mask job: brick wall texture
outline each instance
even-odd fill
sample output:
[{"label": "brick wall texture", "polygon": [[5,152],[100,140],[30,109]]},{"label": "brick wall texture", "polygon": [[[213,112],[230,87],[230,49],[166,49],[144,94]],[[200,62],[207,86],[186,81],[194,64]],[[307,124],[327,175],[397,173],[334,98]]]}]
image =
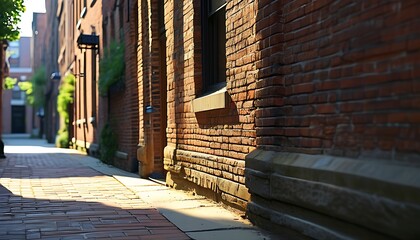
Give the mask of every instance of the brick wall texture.
[{"label": "brick wall texture", "polygon": [[250,218],[258,224],[273,229],[287,227],[314,238],[383,238],[387,237],[408,238],[418,237],[420,233],[413,222],[417,221],[415,215],[419,213],[420,200],[416,195],[420,187],[409,179],[417,179],[420,148],[419,116],[420,86],[420,34],[418,13],[420,9],[419,1],[307,1],[303,0],[269,1],[262,0],[255,3],[256,12],[255,39],[257,43],[256,68],[255,112],[256,150],[246,158],[246,184],[252,196],[252,201],[247,205]]},{"label": "brick wall texture", "polygon": [[103,1],[102,15],[106,16],[107,20],[103,27],[106,28],[107,36],[107,41],[103,44],[108,45],[114,41],[123,43],[125,51],[124,61],[125,63],[125,72],[123,76],[123,83],[119,83],[111,87],[108,96],[102,99],[103,110],[108,112],[107,119],[101,119],[103,124],[107,121],[117,136],[118,147],[118,151],[126,154],[126,157],[122,158],[115,157],[114,164],[119,167],[128,171],[135,172],[138,170],[136,156],[139,130],[138,117],[138,103],[139,95],[137,87],[137,50],[136,45],[138,37],[137,34],[137,7],[135,1],[115,1]]},{"label": "brick wall texture", "polygon": [[216,192],[217,198],[244,208],[249,196],[244,186],[245,180],[244,176],[245,156],[255,149],[256,133],[254,122],[255,114],[255,92],[257,71],[256,66],[257,51],[258,46],[255,36],[255,1],[228,1],[226,8],[226,34],[227,76],[228,108],[196,113],[192,112],[192,100],[200,96],[202,89],[202,65],[201,12],[201,1],[165,1],[165,22],[167,42],[167,73],[168,115],[167,138],[168,146],[165,152],[169,152],[175,148],[175,154],[168,153],[168,159],[177,159],[166,163],[167,167],[174,177],[178,176],[203,188]]},{"label": "brick wall texture", "polygon": [[[83,49],[79,49],[76,41],[80,33],[89,34],[95,33],[100,36],[102,35],[102,24],[103,20],[102,9],[102,1],[98,1],[92,6],[86,6],[86,13],[82,18],[82,1],[74,1],[72,7],[72,11],[67,12],[66,16],[67,21],[74,20],[74,37],[77,38],[73,40],[74,48],[74,63],[67,67],[72,70],[76,77],[74,109],[74,140],[73,138],[74,146],[81,149],[90,148],[90,144],[97,143],[99,138],[101,122],[99,119],[103,119],[101,115],[96,116],[94,112],[98,112],[99,107],[98,103],[97,79],[93,79],[94,74],[92,66],[93,63],[99,66],[99,58],[92,58],[92,50]],[[96,117],[95,123],[90,121],[91,117]],[[98,77],[99,68],[96,66],[96,77]],[[66,76],[64,71],[61,76]],[[74,14],[72,19],[70,14]],[[100,40],[100,44],[104,43]]]},{"label": "brick wall texture", "polygon": [[[314,203],[308,203],[304,200],[311,186],[300,182],[303,178],[314,182],[316,188],[320,182],[339,185],[344,188],[319,190],[327,194],[344,194],[345,188],[361,191],[357,186],[337,181],[359,181],[345,175],[340,169],[331,170],[331,175],[319,177],[317,170],[306,170],[294,172],[294,168],[275,165],[280,161],[312,161],[312,156],[330,156],[333,161],[345,168],[360,160],[369,163],[379,160],[378,169],[393,161],[403,164],[418,164],[420,147],[419,122],[419,88],[420,30],[416,27],[420,22],[416,14],[420,9],[417,1],[304,1],[226,1],[226,52],[228,108],[196,113],[192,112],[192,101],[200,96],[202,88],[201,37],[201,1],[169,1],[165,2],[168,121],[164,162],[168,175],[168,182],[176,187],[186,184],[188,188],[209,190],[215,193],[214,198],[240,208],[248,208],[251,217],[256,223],[269,226],[269,222],[290,227],[294,222],[282,222],[281,204],[295,204],[312,210],[326,219],[332,217],[380,232],[387,228],[395,230],[392,225],[377,221],[355,223],[354,218],[348,218],[331,206],[331,213]],[[364,232],[359,236],[333,231],[332,238],[345,237],[375,236],[354,227],[354,232]],[[374,186],[365,192],[399,202],[386,191],[379,194]],[[288,198],[286,186],[303,189]],[[390,213],[375,209],[371,214],[379,218]],[[297,183],[282,177],[290,173],[296,174]],[[345,211],[362,213],[364,208],[349,208]],[[306,234],[316,238],[322,238],[321,230],[316,234]],[[378,186],[388,188],[385,177]],[[257,164],[260,158],[268,167],[264,168]],[[365,184],[373,186],[373,180],[367,180]],[[356,171],[347,173],[352,176],[360,173]],[[336,229],[332,226],[325,225],[325,229]],[[321,157],[318,164],[325,164]],[[384,235],[394,235],[390,231]],[[297,231],[306,231],[297,227]]]},{"label": "brick wall texture", "polygon": [[419,38],[420,30],[416,27],[420,21],[416,15],[420,5],[415,1],[366,1],[360,2],[338,1],[260,1],[258,5],[256,32],[261,52],[260,58],[257,62],[258,73],[257,92],[257,144],[262,147],[284,151],[314,154],[327,154],[351,157],[376,157],[411,161],[407,158],[399,157],[399,154],[413,153],[418,154],[420,150],[418,109],[419,93]]},{"label": "brick wall texture", "polygon": [[[226,0],[226,78],[227,106],[223,109],[195,112],[192,108],[194,99],[202,97],[203,88],[202,65],[202,1],[184,0],[114,1],[98,1],[89,9],[80,29],[89,34],[93,24],[105,45],[113,38],[124,41],[126,67],[124,88],[111,92],[107,98],[97,97],[98,126],[75,127],[76,139],[83,140],[83,130],[87,133],[87,141],[98,143],[98,131],[109,117],[118,135],[119,151],[127,153],[127,159],[116,159],[116,166],[135,172],[137,155],[140,175],[145,176],[166,174],[167,185],[189,189],[248,212],[254,223],[273,227],[285,226],[315,238],[376,238],[385,236],[411,238],[416,235],[411,218],[420,208],[420,198],[411,192],[420,190],[418,165],[420,158],[420,62],[420,17],[420,5],[419,1],[275,0]],[[84,100],[83,91],[92,91],[89,84],[84,90],[80,76],[76,92],[75,119],[87,118],[82,102],[87,101],[87,109],[92,109],[90,100]],[[400,220],[406,228],[394,229],[389,216],[398,215],[399,210],[407,212]],[[83,52],[76,49],[75,70],[81,72],[79,60],[83,61]],[[365,210],[371,214],[372,219],[362,217]],[[322,219],[315,224],[311,217]],[[350,199],[361,203],[359,208]],[[108,19],[107,26],[102,20]]]}]

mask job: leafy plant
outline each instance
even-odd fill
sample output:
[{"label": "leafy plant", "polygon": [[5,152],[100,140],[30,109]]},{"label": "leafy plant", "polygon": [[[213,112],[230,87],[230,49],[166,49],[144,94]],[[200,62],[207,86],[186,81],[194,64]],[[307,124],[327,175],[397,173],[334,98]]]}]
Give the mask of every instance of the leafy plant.
[{"label": "leafy plant", "polygon": [[69,148],[70,142],[69,137],[69,133],[67,129],[68,128],[61,128],[58,132],[56,140],[56,146],[60,148]]},{"label": "leafy plant", "polygon": [[13,88],[17,82],[17,79],[16,78],[6,77],[4,83],[4,89],[9,89],[7,90],[13,89]]},{"label": "leafy plant", "polygon": [[72,74],[66,74],[62,81],[62,82],[59,88],[59,92],[57,98],[57,110],[63,123],[60,128],[57,134],[57,138],[56,143],[57,147],[68,148],[70,140],[69,137],[69,130],[68,128],[70,119],[69,110],[69,106],[73,103],[74,99],[75,81],[75,76]]},{"label": "leafy plant", "polygon": [[119,81],[123,81],[123,77],[125,68],[124,57],[124,46],[122,43],[118,43],[114,41],[110,45],[107,49],[104,50],[104,57],[100,61],[99,72],[100,72],[98,84],[99,94],[102,96],[106,96],[110,87]]},{"label": "leafy plant", "polygon": [[113,164],[114,157],[116,152],[118,148],[117,143],[117,137],[115,133],[109,123],[107,123],[102,130],[100,136],[100,149],[99,149],[101,161],[108,164]]},{"label": "leafy plant", "polygon": [[71,74],[68,74],[63,78],[62,83],[59,88],[59,92],[57,98],[57,110],[60,116],[64,119],[66,124],[68,124],[69,120],[69,116],[68,107],[74,100],[75,80],[75,76]]},{"label": "leafy plant", "polygon": [[25,91],[26,95],[26,99],[28,103],[32,105],[34,101],[33,98],[33,86],[32,82],[28,81],[24,81],[26,82],[19,82],[18,84],[19,88],[23,91]]},{"label": "leafy plant", "polygon": [[26,92],[27,100],[28,103],[36,108],[43,107],[45,103],[45,92],[44,94],[47,79],[46,74],[45,67],[41,65],[35,72],[30,81],[23,82],[19,82],[18,84],[21,90],[25,91]]},{"label": "leafy plant", "polygon": [[19,39],[19,30],[18,23],[20,22],[21,14],[25,11],[25,7],[23,3],[24,0],[0,0],[0,40],[7,40],[11,41]]}]

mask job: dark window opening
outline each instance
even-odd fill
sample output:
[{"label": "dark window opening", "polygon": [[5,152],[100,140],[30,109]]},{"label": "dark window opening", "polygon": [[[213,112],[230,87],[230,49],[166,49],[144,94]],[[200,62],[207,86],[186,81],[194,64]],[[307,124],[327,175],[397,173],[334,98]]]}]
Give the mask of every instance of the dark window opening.
[{"label": "dark window opening", "polygon": [[202,39],[203,60],[202,58],[203,66],[203,93],[214,91],[222,88],[226,86],[226,0],[203,0],[202,11]]}]

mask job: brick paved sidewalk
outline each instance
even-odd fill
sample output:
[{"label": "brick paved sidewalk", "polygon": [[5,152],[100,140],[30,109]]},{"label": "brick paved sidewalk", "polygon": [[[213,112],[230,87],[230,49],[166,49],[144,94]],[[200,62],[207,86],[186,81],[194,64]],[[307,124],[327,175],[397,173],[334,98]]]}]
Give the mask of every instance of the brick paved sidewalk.
[{"label": "brick paved sidewalk", "polygon": [[0,239],[126,239],[188,239],[190,238],[148,204],[142,201],[137,195],[114,178],[98,172],[82,164],[67,154],[51,151],[41,146],[35,147],[28,147],[23,146],[10,148],[6,159],[0,159]]}]

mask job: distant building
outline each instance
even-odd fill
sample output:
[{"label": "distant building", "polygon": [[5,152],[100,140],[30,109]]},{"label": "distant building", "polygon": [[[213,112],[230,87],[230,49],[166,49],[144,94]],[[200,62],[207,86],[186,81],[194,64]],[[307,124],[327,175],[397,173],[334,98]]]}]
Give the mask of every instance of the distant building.
[{"label": "distant building", "polygon": [[58,65],[57,61],[58,55],[58,21],[56,17],[57,7],[57,1],[49,0],[45,1],[46,13],[33,13],[33,20],[32,24],[33,38],[32,66],[34,74],[41,70],[45,70],[44,78],[45,84],[43,91],[45,99],[45,104],[36,108],[36,124],[35,126],[37,135],[43,138],[45,137],[49,143],[54,143],[59,126],[59,117],[57,111],[57,102],[58,88],[60,80]]},{"label": "distant building", "polygon": [[[14,88],[10,90],[3,90],[3,98],[2,119],[3,117],[2,125],[3,133],[7,134],[14,133],[32,133],[33,120],[34,113],[32,108],[26,104],[26,95],[16,84]],[[9,72],[9,76],[18,80],[18,82],[27,81],[31,78],[32,74],[31,57],[31,37],[21,37],[19,40],[10,42],[7,51],[8,63],[10,68]]]},{"label": "distant building", "polygon": [[80,1],[82,0],[68,1],[60,0],[58,3],[58,9],[57,13],[59,28],[59,48],[58,63],[61,76],[71,73],[76,77],[74,96],[74,100],[70,114],[70,140],[74,148],[94,154],[98,152],[100,128],[102,119],[98,118],[99,98],[97,87],[99,64],[99,53],[103,51],[102,38],[98,45],[90,49],[78,45],[77,40],[81,34],[102,36],[102,27],[103,23],[102,8],[102,4],[109,1]]},{"label": "distant building", "polygon": [[44,34],[45,41],[43,44],[45,51],[45,59],[46,79],[45,96],[46,100],[44,108],[45,108],[44,125],[44,133],[46,138],[49,143],[54,143],[59,127],[59,116],[57,110],[57,98],[60,79],[59,69],[57,60],[59,52],[58,31],[58,25],[57,12],[58,4],[56,0],[47,0],[45,4],[46,8],[47,22]]},{"label": "distant building", "polygon": [[[136,43],[138,39],[137,1],[121,1],[117,0],[103,1],[58,1],[58,8],[57,15],[59,23],[59,51],[58,62],[61,76],[69,72],[76,76],[76,80],[71,120],[70,136],[73,147],[98,157],[101,140],[101,132],[106,127],[112,128],[117,147],[116,155],[111,157],[114,165],[131,172],[138,172],[138,162],[136,158],[138,145],[139,126],[138,121],[138,101],[137,54]],[[124,50],[123,57],[116,64],[120,63],[126,66],[117,77],[120,83],[111,85],[102,95],[99,91],[100,60],[108,56],[110,49],[114,44],[118,44]],[[90,46],[78,42],[78,38],[84,36],[98,36],[99,44],[94,46]],[[161,163],[160,172],[164,169]],[[160,152],[164,153],[162,146]],[[112,64],[109,68],[116,67]]]}]

